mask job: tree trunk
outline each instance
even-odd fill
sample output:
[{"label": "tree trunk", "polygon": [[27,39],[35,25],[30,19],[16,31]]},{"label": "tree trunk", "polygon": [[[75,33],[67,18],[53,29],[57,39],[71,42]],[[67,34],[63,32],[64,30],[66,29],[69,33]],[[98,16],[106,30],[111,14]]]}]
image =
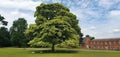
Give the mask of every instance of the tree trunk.
[{"label": "tree trunk", "polygon": [[56,51],[55,50],[55,44],[53,42],[52,47],[52,52]]}]

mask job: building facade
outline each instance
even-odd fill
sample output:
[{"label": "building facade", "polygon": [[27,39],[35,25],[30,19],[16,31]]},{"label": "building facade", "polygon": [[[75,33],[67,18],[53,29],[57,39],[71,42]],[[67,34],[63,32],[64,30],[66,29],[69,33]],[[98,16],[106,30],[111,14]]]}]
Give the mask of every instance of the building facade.
[{"label": "building facade", "polygon": [[116,38],[104,39],[96,39],[90,40],[90,38],[88,37],[86,38],[84,38],[84,43],[82,45],[83,48],[98,49],[102,49],[111,50],[120,50],[120,38]]}]

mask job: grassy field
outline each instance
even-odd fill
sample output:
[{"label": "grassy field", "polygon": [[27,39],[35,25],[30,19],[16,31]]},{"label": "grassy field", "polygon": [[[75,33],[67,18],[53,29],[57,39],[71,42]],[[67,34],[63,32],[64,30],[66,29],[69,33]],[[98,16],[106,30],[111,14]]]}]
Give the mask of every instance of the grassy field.
[{"label": "grassy field", "polygon": [[56,53],[52,53],[48,50],[50,49],[33,48],[0,48],[0,57],[120,57],[120,51],[113,51],[99,50],[89,50],[87,49],[88,50],[84,49],[57,49],[57,52]]}]

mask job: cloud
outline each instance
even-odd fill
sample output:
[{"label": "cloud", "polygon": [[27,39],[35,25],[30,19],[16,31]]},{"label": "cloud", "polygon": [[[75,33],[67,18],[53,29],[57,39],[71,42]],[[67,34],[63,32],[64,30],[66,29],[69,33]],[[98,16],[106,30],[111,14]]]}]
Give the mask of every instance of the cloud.
[{"label": "cloud", "polygon": [[114,28],[113,33],[120,33],[120,29],[115,29]]},{"label": "cloud", "polygon": [[29,9],[34,11],[35,10],[35,6],[39,5],[41,2],[34,2],[30,0],[28,1],[24,1],[20,0],[22,1],[18,0],[7,0],[3,1],[1,0],[0,3],[1,1],[0,6],[0,7],[7,8],[7,9],[12,8],[19,9],[23,8],[24,9]]},{"label": "cloud", "polygon": [[16,15],[20,13],[18,11],[14,11],[9,14]]},{"label": "cloud", "polygon": [[[79,20],[80,24],[81,29],[82,27],[82,33],[83,31],[84,35],[88,35],[87,34],[97,37],[95,38],[105,38],[120,37],[120,33],[118,32],[119,30],[114,29],[116,28],[120,28],[120,22],[119,24],[120,18],[120,12],[118,8],[118,0],[117,1],[105,0],[99,0],[99,1],[97,0],[98,5],[97,3],[96,6],[93,6],[92,3],[96,1],[85,2],[83,2],[88,4],[85,4],[89,6],[85,7],[74,7],[70,8],[72,12],[76,15],[77,15],[77,16],[80,21]],[[118,33],[115,33],[116,32]]]},{"label": "cloud", "polygon": [[42,3],[42,1],[36,2],[35,2],[31,0],[27,1],[28,0],[3,0],[5,1],[1,0],[0,1],[0,14],[5,17],[5,18],[8,22],[8,26],[6,27],[10,28],[14,20],[17,20],[19,18],[25,18],[27,20],[28,24],[33,23],[34,23],[35,18],[34,17],[34,13],[36,6],[37,6]]},{"label": "cloud", "polygon": [[[120,4],[120,0],[99,0],[99,6],[105,9],[109,9],[116,7],[119,2]],[[113,7],[113,6],[114,6],[115,7]]]},{"label": "cloud", "polygon": [[12,22],[20,17],[24,17],[28,22],[30,25],[30,23],[34,23],[35,17],[34,19],[34,15],[35,7],[42,3],[55,3],[57,2],[62,4],[69,8],[72,13],[76,15],[78,20],[79,20],[79,24],[82,30],[82,31],[84,34],[85,35],[89,34],[90,35],[95,37],[96,38],[103,38],[120,37],[120,31],[119,33],[120,29],[120,0],[0,0],[0,14],[5,17],[8,22],[9,20],[9,24],[8,26],[9,28],[12,24]]},{"label": "cloud", "polygon": [[112,28],[120,28],[120,21],[119,23],[120,19],[120,10],[113,10],[111,11],[110,11],[107,17],[108,19],[108,23],[111,27],[112,25]]},{"label": "cloud", "polygon": [[99,3],[100,6],[106,8],[108,8],[113,4],[111,0],[100,0]]},{"label": "cloud", "polygon": [[108,17],[112,19],[115,18],[115,19],[119,19],[120,17],[120,10],[113,10],[112,12],[111,10]]},{"label": "cloud", "polygon": [[97,27],[94,26],[90,27],[90,30],[95,30],[96,28]]},{"label": "cloud", "polygon": [[97,28],[96,30],[98,30],[94,32],[98,32],[95,36],[99,38],[109,38],[116,37],[116,38],[120,37],[119,34],[120,36],[120,21],[119,23],[120,19],[120,10],[111,10],[113,11],[109,11],[109,13],[105,16],[107,20],[103,23],[101,23],[98,27],[98,24],[96,24]]},{"label": "cloud", "polygon": [[109,32],[111,33],[109,33],[111,37],[120,37],[119,34],[120,36],[120,21],[119,23],[120,19],[120,10],[113,10],[109,12],[108,16],[107,16],[109,20],[106,25],[107,28],[109,28]]}]

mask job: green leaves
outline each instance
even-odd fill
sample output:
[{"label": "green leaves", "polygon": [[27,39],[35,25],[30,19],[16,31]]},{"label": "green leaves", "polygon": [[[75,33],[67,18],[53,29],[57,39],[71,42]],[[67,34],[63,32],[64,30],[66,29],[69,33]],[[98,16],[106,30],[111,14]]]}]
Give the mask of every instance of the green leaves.
[{"label": "green leaves", "polygon": [[[28,41],[25,36],[24,33],[27,28],[27,21],[23,18],[19,18],[19,19],[14,21],[12,27],[10,29],[11,41],[13,46],[18,46],[19,47],[27,45],[26,42]],[[31,32],[33,31],[29,30],[25,33]]]},{"label": "green leaves", "polygon": [[0,47],[5,47],[10,46],[10,35],[8,29],[4,27],[0,27]]},{"label": "green leaves", "polygon": [[[69,9],[62,5],[58,3],[53,3],[55,4],[42,4],[36,7],[36,9],[35,14],[34,14],[36,18],[35,23],[37,23],[33,25],[31,26],[34,27],[35,28],[32,28],[32,30],[30,25],[29,29],[26,30],[25,34],[29,36],[27,37],[30,37],[30,35],[33,40],[32,40],[28,43],[31,45],[37,45],[37,46],[42,44],[42,42],[48,43],[53,45],[53,46],[57,44],[64,43],[62,42],[70,43],[68,42],[72,43],[70,42],[74,43],[70,45],[76,44],[80,44],[75,42],[79,41],[78,39],[80,38],[79,34],[80,32],[81,34],[80,29],[78,25],[78,20],[77,20],[75,15],[71,13],[70,13]],[[34,26],[35,25],[35,27]]]},{"label": "green leaves", "polygon": [[59,16],[57,14],[62,10],[68,11],[69,13],[69,9],[58,3],[54,3],[56,4],[41,4],[41,5],[36,7],[35,16],[36,18],[39,14],[40,15],[44,17],[49,20],[49,19],[53,19],[54,17]]},{"label": "green leaves", "polygon": [[4,17],[0,15],[0,25],[5,25],[6,27],[8,22],[3,20],[6,19]]},{"label": "green leaves", "polygon": [[47,22],[47,19],[40,15],[38,16],[37,17],[35,21],[37,25],[43,24],[46,20]]},{"label": "green leaves", "polygon": [[46,42],[41,41],[41,39],[39,38],[34,38],[34,40],[31,40],[28,44],[32,45],[30,46],[33,47],[50,47],[50,44]]}]

